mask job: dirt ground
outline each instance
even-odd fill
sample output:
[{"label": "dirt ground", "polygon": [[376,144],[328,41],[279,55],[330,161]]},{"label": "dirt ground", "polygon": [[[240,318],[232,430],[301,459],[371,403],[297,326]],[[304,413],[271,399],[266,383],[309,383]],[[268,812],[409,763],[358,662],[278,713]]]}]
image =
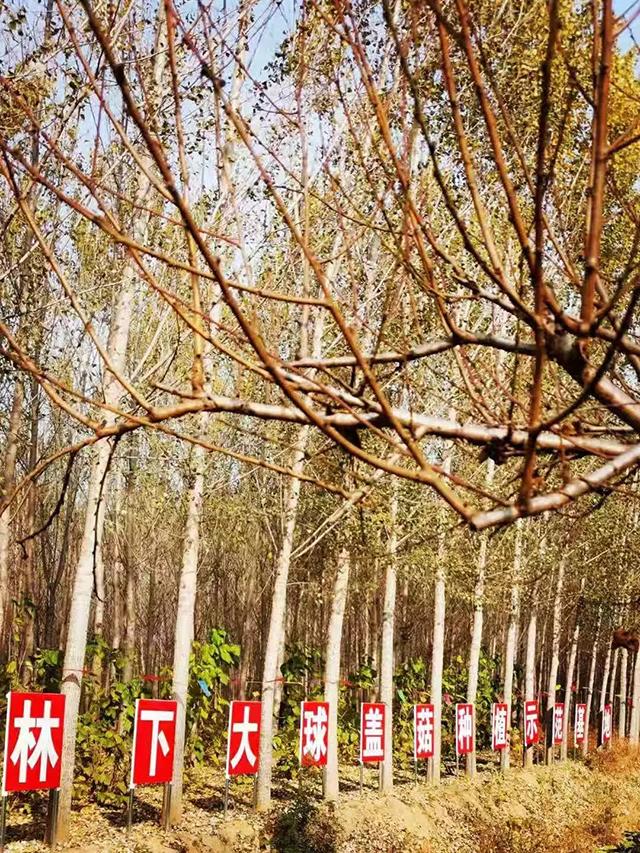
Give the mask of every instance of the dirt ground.
[{"label": "dirt ground", "polygon": [[[624,830],[640,830],[640,753],[622,745],[611,752],[590,758],[586,764],[574,761],[530,770],[512,769],[505,775],[485,770],[474,782],[464,778],[450,779],[437,788],[402,776],[392,795],[379,796],[374,789],[375,774],[368,773],[364,793],[360,794],[356,771],[348,772],[338,806],[322,805],[318,775],[307,774],[300,788],[296,780],[279,784],[271,815],[257,816],[252,811],[252,785],[249,779],[234,782],[228,818],[223,818],[221,777],[202,768],[190,774],[185,787],[187,802],[181,825],[165,833],[158,825],[162,793],[150,788],[137,790],[133,829],[127,838],[123,811],[89,806],[74,811],[70,841],[57,849],[77,853],[134,853],[237,853],[270,850],[285,853],[446,853],[540,853],[551,849],[558,853],[588,853],[619,843]],[[43,838],[44,806],[30,814],[14,803],[8,818],[7,853],[40,853],[48,848],[34,839]]]}]

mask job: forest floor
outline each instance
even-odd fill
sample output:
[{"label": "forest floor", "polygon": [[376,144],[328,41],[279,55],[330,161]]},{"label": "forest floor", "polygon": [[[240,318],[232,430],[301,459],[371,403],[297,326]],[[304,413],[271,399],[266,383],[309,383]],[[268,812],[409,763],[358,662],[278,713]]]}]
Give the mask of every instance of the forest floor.
[{"label": "forest floor", "polygon": [[[269,850],[284,853],[468,853],[588,853],[602,849],[640,851],[640,847],[616,847],[625,831],[640,830],[640,753],[621,745],[609,752],[590,756],[586,762],[575,761],[527,770],[513,768],[505,775],[490,771],[480,773],[476,781],[449,779],[440,787],[410,781],[409,777],[397,784],[392,795],[380,796],[372,789],[373,771],[360,795],[356,770],[344,784],[340,804],[334,807],[320,803],[318,777],[305,777],[302,789],[293,780],[278,787],[271,815],[258,817],[251,810],[252,786],[249,780],[234,782],[228,818],[222,812],[222,780],[203,768],[190,774],[187,780],[185,813],[180,827],[165,833],[158,825],[161,798],[158,789],[138,789],[132,831],[127,839],[123,812],[89,805],[74,812],[70,842],[56,849],[69,853],[237,853]],[[14,805],[9,814],[6,853],[41,853],[49,848],[34,840],[42,836],[44,819],[39,809],[30,814]]]}]

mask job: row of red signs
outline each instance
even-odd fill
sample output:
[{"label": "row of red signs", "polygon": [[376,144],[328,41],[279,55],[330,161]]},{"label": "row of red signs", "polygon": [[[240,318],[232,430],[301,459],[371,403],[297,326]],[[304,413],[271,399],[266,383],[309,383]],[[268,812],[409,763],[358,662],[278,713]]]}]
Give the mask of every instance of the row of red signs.
[{"label": "row of red signs", "polygon": [[[21,693],[8,693],[7,722],[4,752],[2,795],[16,791],[55,788],[60,786],[65,698],[63,694]],[[135,711],[130,786],[171,782],[177,718],[177,701],[138,699]],[[232,701],[230,705],[226,765],[227,778],[238,775],[252,775],[258,772],[261,704],[256,701]],[[329,702],[306,701],[301,704],[299,746],[299,761],[302,766],[323,766],[327,764],[329,728]],[[384,703],[361,703],[359,760],[363,764],[383,762],[386,752],[385,729],[387,708]],[[416,761],[432,757],[434,753],[435,711],[432,704],[414,705],[414,757]],[[475,712],[473,704],[461,703],[455,706],[455,743],[457,755],[465,755],[475,750]],[[509,738],[508,709],[507,703],[496,703],[491,707],[492,749],[501,750],[507,747]],[[525,704],[524,738],[527,748],[539,742],[540,722],[537,702],[528,700]],[[574,739],[577,746],[586,740],[586,704],[577,704],[575,709]],[[564,704],[556,703],[553,716],[553,744],[561,744],[564,732]],[[607,743],[611,739],[612,707],[606,704],[602,716],[601,743]]]}]

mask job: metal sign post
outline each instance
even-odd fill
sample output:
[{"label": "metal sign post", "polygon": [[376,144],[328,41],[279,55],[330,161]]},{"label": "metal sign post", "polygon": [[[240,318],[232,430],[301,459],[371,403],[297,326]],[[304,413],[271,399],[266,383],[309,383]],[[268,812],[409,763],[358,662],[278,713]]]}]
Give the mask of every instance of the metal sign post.
[{"label": "metal sign post", "polygon": [[228,809],[229,795],[230,781],[229,777],[225,777],[224,796],[224,818],[227,819]]},{"label": "metal sign post", "polygon": [[128,802],[127,809],[127,820],[126,831],[128,837],[131,831],[133,814],[134,788],[132,785],[129,790]]},{"label": "metal sign post", "polygon": [[172,783],[168,782],[164,784],[162,815],[162,825],[164,830],[168,832],[170,825],[171,793],[172,795],[171,784]]},{"label": "metal sign post", "polygon": [[4,853],[5,847],[5,834],[6,826],[7,804],[7,795],[3,794],[1,798],[0,813],[0,853]]},{"label": "metal sign post", "polygon": [[56,846],[57,824],[59,796],[60,788],[50,790],[47,817],[47,825],[45,837],[45,841],[53,850]]}]

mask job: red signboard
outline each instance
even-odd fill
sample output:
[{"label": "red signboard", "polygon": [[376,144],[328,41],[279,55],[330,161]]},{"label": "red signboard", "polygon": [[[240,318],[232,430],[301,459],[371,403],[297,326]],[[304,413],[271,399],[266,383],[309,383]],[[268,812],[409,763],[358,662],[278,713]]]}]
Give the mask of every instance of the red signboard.
[{"label": "red signboard", "polygon": [[501,750],[506,748],[508,744],[508,733],[507,722],[509,707],[507,703],[494,703],[492,706],[492,750]]},{"label": "red signboard", "polygon": [[177,702],[173,700],[156,700],[143,698],[137,700],[136,704],[132,751],[131,780],[131,787],[140,785],[169,783],[172,777],[177,713]]},{"label": "red signboard", "polygon": [[539,743],[540,731],[538,705],[537,701],[530,700],[525,702],[524,732],[525,740],[525,745],[527,748]]},{"label": "red signboard", "polygon": [[564,703],[555,703],[554,707],[553,722],[553,744],[558,745],[562,743],[564,730]]},{"label": "red signboard", "polygon": [[455,731],[456,755],[465,755],[474,751],[474,736],[475,732],[474,721],[474,708],[473,704],[460,703],[456,705]]},{"label": "red signboard", "polygon": [[257,701],[231,701],[230,706],[226,766],[226,778],[239,775],[253,775],[257,773],[259,764],[259,751],[261,703]]},{"label": "red signboard", "polygon": [[377,763],[383,760],[385,756],[385,722],[386,706],[382,703],[361,703],[360,737],[360,763]]},{"label": "red signboard", "polygon": [[601,740],[602,744],[606,744],[611,740],[612,730],[612,704],[605,704],[603,709],[602,718],[602,723]]},{"label": "red signboard", "polygon": [[586,723],[586,704],[582,703],[577,703],[575,707],[574,738],[575,745],[580,745],[584,743],[587,738]]},{"label": "red signboard", "polygon": [[23,693],[9,692],[8,697],[2,788],[2,795],[12,792],[41,789],[54,789],[60,786],[64,720],[65,698],[64,694],[40,693]]},{"label": "red signboard", "polygon": [[329,702],[305,701],[301,704],[300,725],[300,741],[299,758],[301,766],[323,766],[327,765],[328,743]]},{"label": "red signboard", "polygon": [[431,704],[419,704],[414,706],[414,760],[427,759],[433,757],[434,751],[434,727],[435,719],[434,706]]}]

